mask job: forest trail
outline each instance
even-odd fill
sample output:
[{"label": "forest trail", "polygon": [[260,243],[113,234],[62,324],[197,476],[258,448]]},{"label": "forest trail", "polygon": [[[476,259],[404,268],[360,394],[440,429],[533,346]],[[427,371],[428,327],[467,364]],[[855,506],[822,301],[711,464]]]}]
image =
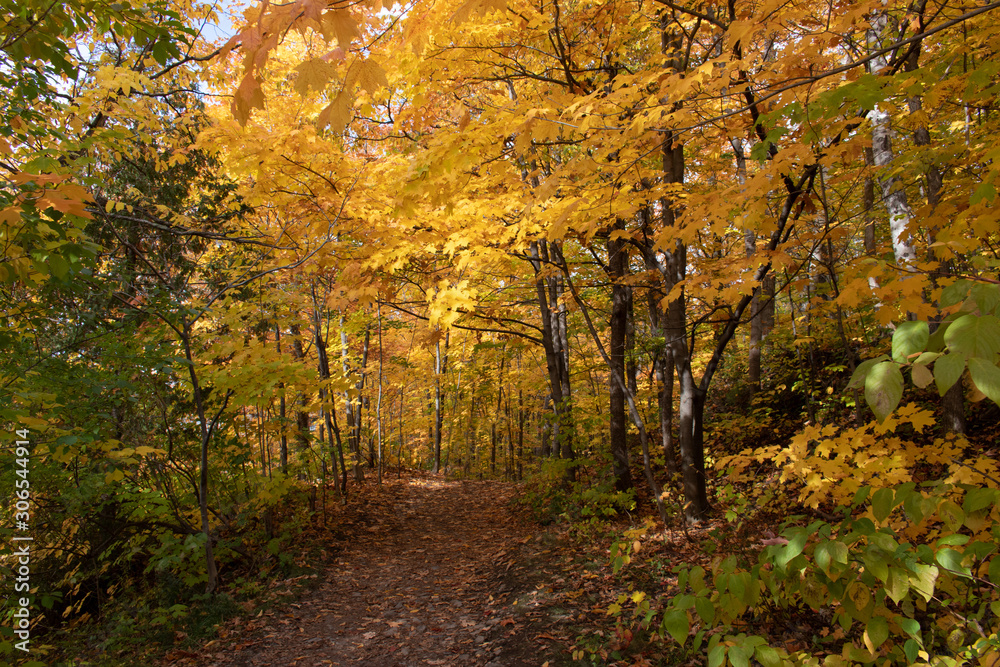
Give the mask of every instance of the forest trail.
[{"label": "forest trail", "polygon": [[211,642],[195,663],[204,667],[362,665],[376,667],[427,665],[537,666],[562,652],[551,634],[535,641],[542,631],[551,632],[542,613],[526,609],[536,605],[530,591],[545,565],[531,557],[526,568],[525,556],[536,551],[538,527],[526,513],[510,506],[516,487],[498,482],[446,481],[433,477],[416,477],[391,482],[385,488],[391,510],[367,516],[353,526],[340,551],[302,598],[231,628],[224,639]]}]

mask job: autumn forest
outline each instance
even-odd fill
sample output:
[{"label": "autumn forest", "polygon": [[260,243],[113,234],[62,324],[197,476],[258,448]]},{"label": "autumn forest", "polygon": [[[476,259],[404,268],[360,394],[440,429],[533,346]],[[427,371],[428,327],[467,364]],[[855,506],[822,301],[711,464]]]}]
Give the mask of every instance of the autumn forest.
[{"label": "autumn forest", "polygon": [[[1000,664],[1000,166],[1000,3],[981,0],[386,0],[225,3],[194,0],[0,0],[0,458],[3,540],[0,661],[15,664],[723,665]],[[314,622],[336,627],[306,642]]]}]

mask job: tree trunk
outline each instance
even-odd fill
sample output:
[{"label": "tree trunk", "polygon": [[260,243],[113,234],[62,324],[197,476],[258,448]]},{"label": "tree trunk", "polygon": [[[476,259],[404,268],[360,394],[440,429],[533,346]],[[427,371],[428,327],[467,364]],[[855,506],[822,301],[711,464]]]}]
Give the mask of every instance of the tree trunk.
[{"label": "tree trunk", "polygon": [[[904,185],[899,178],[888,173],[883,174],[879,179],[884,201],[889,215],[889,224],[895,260],[898,265],[903,266],[911,264],[917,259],[908,228],[913,215],[908,203]],[[876,105],[871,114],[873,159],[876,167],[887,172],[893,158],[891,137],[892,133],[890,116]],[[872,18],[868,36],[869,47],[873,50],[880,48],[889,35],[888,16],[883,12],[877,12]],[[872,71],[877,74],[881,70],[888,67],[887,54],[882,54],[872,59],[871,64]]]},{"label": "tree trunk", "polygon": [[435,384],[434,407],[433,459],[433,473],[439,473],[441,466],[441,449],[443,422],[443,408],[444,392],[442,388],[441,379],[447,370],[447,359],[450,340],[450,330],[445,337],[444,355],[442,355],[440,341],[435,343]]},{"label": "tree trunk", "polygon": [[500,352],[501,354],[497,380],[498,390],[497,403],[493,419],[491,421],[491,444],[492,448],[491,455],[491,475],[495,476],[497,439],[497,423],[500,418],[504,395],[503,374],[506,358],[505,350],[507,346],[503,345]]},{"label": "tree trunk", "polygon": [[[346,498],[347,486],[347,474],[340,430],[336,417],[335,401],[332,392],[325,386],[331,376],[327,342],[322,330],[323,316],[319,308],[319,303],[314,289],[313,294],[315,313],[314,325],[315,329],[314,341],[316,346],[320,379],[320,401],[324,404],[323,415],[333,466],[333,476],[339,492],[342,498]],[[338,458],[342,476],[342,480],[338,480],[337,469]]]},{"label": "tree trunk", "polygon": [[[361,431],[362,427],[361,414],[362,405],[361,396],[364,387],[370,340],[370,327],[366,325],[358,380],[355,386],[359,398],[352,400],[349,393],[345,392],[345,399],[348,422],[349,440],[349,446],[354,462],[354,474],[357,482],[363,482],[364,474],[361,462]],[[348,339],[343,314],[340,318],[342,360],[345,376],[350,376]]]},{"label": "tree trunk", "polygon": [[613,381],[617,383],[625,396],[629,412],[639,433],[640,444],[643,456],[643,468],[645,476],[662,521],[667,523],[667,516],[660,489],[652,472],[648,436],[642,416],[639,411],[634,395],[630,392],[623,376],[613,371],[614,365],[608,352],[601,340],[590,316],[589,309],[573,285],[569,269],[564,259],[560,255],[560,266],[571,295],[578,306],[583,317],[592,340],[606,365]]},{"label": "tree trunk", "polygon": [[[609,356],[611,362],[608,372],[615,377],[608,379],[610,448],[616,490],[625,491],[633,487],[630,471],[627,435],[625,384],[625,354],[628,320],[628,289],[623,283],[626,272],[628,254],[624,238],[609,238],[607,242],[609,278],[612,282],[612,294],[610,324]],[[614,230],[624,230],[624,222],[620,220],[615,225]]]},{"label": "tree trunk", "polygon": [[[638,363],[635,351],[636,347],[634,303],[634,289],[630,286],[626,286],[627,298],[627,320],[625,346],[625,367],[626,379],[630,390],[634,396],[638,396]],[[626,274],[628,271],[628,265],[626,260]]]},{"label": "tree trunk", "polygon": [[[761,296],[762,286],[755,286],[753,297],[750,307],[750,331],[748,347],[748,375],[747,379],[751,397],[761,389],[761,344],[763,337],[763,315],[760,305],[762,301]],[[734,152],[737,180],[743,190],[745,186],[747,174],[743,140],[734,138],[730,140]],[[754,230],[748,227],[744,231],[744,244],[746,256],[750,259],[756,255],[756,234]]]},{"label": "tree trunk", "polygon": [[[943,396],[943,422],[947,431],[958,434],[966,434],[966,423],[964,405],[964,384],[961,377]],[[943,186],[943,173],[933,161],[928,167],[925,173],[926,198],[932,212],[940,201],[940,193]],[[916,146],[927,147],[931,142],[928,128],[923,124],[918,124],[914,131],[914,142]],[[906,71],[915,71],[918,67],[920,49],[918,44],[910,53],[905,65]],[[910,96],[907,101],[910,114],[916,114],[922,111],[922,99],[918,96]],[[942,276],[952,275],[951,262],[943,259],[938,272]],[[938,228],[935,224],[929,231],[931,244],[937,241]],[[931,262],[935,259],[934,253],[931,249]],[[923,11],[922,4],[919,11]]]},{"label": "tree trunk", "polygon": [[383,359],[382,330],[381,303],[380,300],[377,305],[377,322],[378,360],[378,385],[376,411],[377,449],[377,481],[380,488],[382,484],[383,460],[382,452],[383,446],[382,411],[383,389]]},{"label": "tree trunk", "polygon": [[[518,438],[516,472],[517,480],[521,481],[523,477],[524,443],[524,437],[526,417],[526,412],[524,406],[523,390],[519,386],[518,391]],[[520,373],[520,352],[518,358],[518,369]]]},{"label": "tree trunk", "polygon": [[[279,396],[279,413],[280,435],[280,465],[282,474],[287,475],[288,461],[288,454],[286,424],[287,417],[286,408],[285,387],[284,382],[279,382],[278,386]],[[280,324],[275,324],[276,346],[276,350],[279,355],[281,354],[281,333]]]},{"label": "tree trunk", "polygon": [[[678,411],[678,444],[680,453],[686,517],[689,522],[697,522],[704,518],[709,511],[704,465],[704,446],[702,431],[704,393],[694,381],[687,342],[686,317],[686,300],[683,292],[668,304],[664,329],[680,388]],[[674,184],[683,183],[685,166],[683,148],[679,141],[675,142],[672,133],[667,133],[663,142],[662,155],[664,182]],[[677,283],[683,280],[686,274],[687,248],[681,241],[677,241],[672,252],[668,253],[665,269],[662,273],[665,283],[662,287],[664,294],[669,294]],[[673,227],[676,223],[676,214],[673,203],[665,202],[663,209],[664,227]]]},{"label": "tree trunk", "polygon": [[211,423],[208,422],[204,398],[196,371],[191,345],[191,326],[186,320],[182,320],[179,332],[181,336],[190,379],[192,383],[192,391],[200,429],[200,470],[198,490],[199,496],[199,507],[202,530],[205,540],[205,554],[207,574],[206,593],[212,594],[218,585],[218,572],[214,554],[208,509],[208,447],[216,424],[228,404],[232,389],[227,392],[222,406]]},{"label": "tree trunk", "polygon": [[[572,394],[570,380],[570,358],[568,338],[568,308],[561,298],[565,290],[564,276],[555,276],[550,279],[549,288],[550,303],[553,313],[553,329],[556,346],[563,407],[560,413],[560,429],[556,442],[560,452],[560,457],[571,461],[575,459],[574,447],[575,429],[572,412]],[[551,260],[558,265],[565,266],[560,243],[550,242]],[[576,474],[575,465],[571,465],[567,472],[570,478],[575,479]]]},{"label": "tree trunk", "polygon": [[[562,352],[562,334],[557,311],[560,306],[556,303],[550,303],[550,295],[555,293],[558,300],[558,291],[555,284],[556,278],[544,276],[544,270],[549,267],[549,254],[546,241],[535,241],[529,245],[529,257],[535,273],[536,295],[541,316],[543,348],[545,353],[553,415],[549,431],[552,452],[557,456],[562,456],[561,443],[571,439],[572,421],[568,391],[569,387],[568,368],[564,368],[568,359]],[[571,441],[566,450],[572,453]],[[547,439],[543,438],[543,449]]]},{"label": "tree trunk", "polygon": [[[296,422],[297,426],[296,437],[297,447],[300,452],[308,449],[309,445],[310,417],[307,407],[308,403],[308,398],[304,394],[300,393],[296,401],[299,407],[296,413]],[[305,355],[300,325],[297,322],[289,327],[293,338],[293,358],[300,363],[304,361]]]},{"label": "tree trunk", "polygon": [[[657,389],[657,398],[660,430],[660,442],[664,457],[667,472],[672,474],[678,471],[673,435],[673,397],[674,371],[672,351],[666,340],[663,326],[665,318],[661,304],[665,295],[661,288],[662,282],[651,284],[647,290],[647,304],[652,336],[662,341],[654,351],[653,366]],[[641,232],[641,240],[639,244],[646,269],[659,276],[661,267],[653,245],[651,220],[653,214],[648,206],[640,210]]]}]

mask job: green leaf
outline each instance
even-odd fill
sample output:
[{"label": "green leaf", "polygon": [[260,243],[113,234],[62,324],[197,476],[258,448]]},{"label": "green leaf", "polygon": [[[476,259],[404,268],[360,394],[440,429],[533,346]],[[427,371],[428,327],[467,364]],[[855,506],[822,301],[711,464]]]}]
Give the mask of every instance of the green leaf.
[{"label": "green leaf", "polygon": [[751,601],[749,598],[752,597],[753,591],[752,587],[753,583],[751,576],[748,572],[740,572],[731,576],[729,582],[729,590],[737,599],[749,605]]},{"label": "green leaf", "polygon": [[995,314],[1000,304],[1000,285],[983,283],[976,283],[972,286],[970,296],[974,301],[981,314]]},{"label": "green leaf", "polygon": [[1000,585],[1000,554],[991,559],[988,569],[988,575],[991,582],[996,586]]},{"label": "green leaf", "polygon": [[968,364],[971,379],[974,385],[991,400],[995,403],[1000,404],[1000,369],[991,361],[984,359],[974,357],[969,359]]},{"label": "green leaf", "polygon": [[758,662],[765,667],[779,667],[781,664],[781,656],[777,650],[769,646],[763,645],[755,648],[755,656]]},{"label": "green leaf", "polygon": [[695,602],[695,607],[700,617],[706,626],[711,626],[715,618],[715,606],[710,599],[703,597],[698,597]]},{"label": "green leaf", "polygon": [[697,598],[694,595],[686,594],[674,598],[673,603],[674,608],[681,610],[685,610],[694,607]]},{"label": "green leaf", "polygon": [[750,654],[744,647],[736,645],[729,648],[729,660],[734,667],[749,667],[749,660]]},{"label": "green leaf", "polygon": [[998,493],[995,489],[980,487],[967,491],[963,501],[963,509],[967,515],[986,508],[996,502]]},{"label": "green leaf", "polygon": [[949,353],[940,357],[935,361],[934,368],[934,377],[939,394],[943,396],[960,378],[966,366],[966,356],[959,354]]},{"label": "green leaf", "polygon": [[903,378],[898,365],[892,361],[885,361],[877,364],[872,368],[865,380],[865,399],[880,423],[897,407],[902,396],[903,386]]},{"label": "green leaf", "polygon": [[938,513],[944,523],[950,530],[955,531],[960,530],[965,518],[965,514],[961,507],[949,500],[943,501],[938,509]]},{"label": "green leaf", "polygon": [[972,281],[962,279],[956,281],[947,287],[943,289],[939,301],[941,307],[946,308],[963,302],[969,294],[972,285]]},{"label": "green leaf", "polygon": [[893,335],[892,342],[892,359],[899,363],[909,363],[909,356],[923,352],[926,348],[930,335],[928,322],[923,321],[907,321],[899,325]]},{"label": "green leaf", "polygon": [[885,588],[888,596],[897,604],[906,597],[910,587],[908,574],[902,569],[895,567],[889,568],[888,577]]},{"label": "green leaf", "polygon": [[939,571],[937,567],[920,563],[917,563],[912,566],[915,571],[910,574],[910,584],[912,589],[917,591],[928,603],[931,599],[935,589],[935,584]]},{"label": "green leaf", "polygon": [[873,359],[866,360],[860,363],[856,368],[846,388],[851,389],[860,388],[864,386],[867,375],[874,366],[882,361],[889,358],[885,355],[881,355]]},{"label": "green leaf", "polygon": [[907,660],[907,664],[916,664],[920,648],[919,643],[913,639],[908,639],[904,645],[904,652]]},{"label": "green leaf", "polygon": [[803,530],[798,530],[789,540],[788,544],[783,546],[775,558],[775,562],[778,567],[783,568],[794,558],[802,552],[808,538],[808,534]]},{"label": "green leaf", "polygon": [[904,632],[915,639],[919,639],[920,637],[921,628],[919,622],[913,618],[899,617],[897,621],[899,625]]},{"label": "green leaf", "polygon": [[979,184],[975,191],[970,198],[970,204],[975,205],[983,202],[992,203],[995,199],[997,194],[996,189],[990,182],[984,182]]},{"label": "green leaf", "polygon": [[674,609],[665,613],[662,623],[662,628],[668,632],[682,647],[685,644],[690,630],[690,624],[688,616],[686,612],[678,609]]},{"label": "green leaf", "polygon": [[872,507],[874,515],[879,522],[884,522],[886,518],[890,515],[894,506],[894,491],[890,488],[882,488],[875,491],[872,497]]},{"label": "green leaf", "polygon": [[[723,643],[718,643],[709,649],[708,658],[708,667],[721,667],[724,665],[726,657],[726,647]],[[719,635],[715,635],[714,637],[719,637]]]},{"label": "green leaf", "polygon": [[690,588],[696,593],[697,593],[707,588],[704,579],[704,568],[697,566],[690,570]]},{"label": "green leaf", "polygon": [[862,557],[866,570],[872,573],[882,582],[887,582],[889,573],[888,563],[882,550],[869,545]]},{"label": "green leaf", "polygon": [[886,618],[875,614],[868,622],[865,631],[873,647],[877,649],[881,644],[885,642],[889,635],[888,624]]},{"label": "green leaf", "polygon": [[949,351],[969,357],[981,357],[992,361],[994,357],[1000,350],[1000,319],[993,315],[978,315],[970,313],[960,317],[952,323],[945,334],[945,342],[949,347]]},{"label": "green leaf", "polygon": [[925,352],[920,354],[913,363],[923,365],[928,365],[934,362],[937,358],[941,356],[941,352]]},{"label": "green leaf", "polygon": [[859,581],[855,581],[848,589],[848,597],[858,611],[861,612],[871,603],[871,591],[867,586]]},{"label": "green leaf", "polygon": [[805,576],[801,581],[799,587],[799,591],[803,601],[813,609],[819,609],[827,603],[830,593],[830,587],[821,581],[815,576],[810,574]]},{"label": "green leaf", "polygon": [[864,74],[851,84],[841,87],[840,93],[849,99],[852,98],[864,109],[871,110],[886,98],[886,93],[884,89],[884,85],[872,74]]},{"label": "green leaf", "polygon": [[938,551],[935,557],[938,563],[946,569],[954,573],[969,576],[971,571],[966,567],[962,565],[962,554],[953,549],[945,548]]},{"label": "green leaf", "polygon": [[841,564],[846,565],[848,561],[849,551],[847,545],[839,541],[829,542],[829,549],[832,561]]},{"label": "green leaf", "polygon": [[47,263],[51,271],[52,275],[61,280],[65,278],[69,272],[70,266],[62,256],[58,255],[50,255],[47,260]]},{"label": "green leaf", "polygon": [[817,545],[813,554],[813,559],[816,564],[824,573],[829,574],[829,568],[832,558],[830,552],[830,542],[824,542]]}]

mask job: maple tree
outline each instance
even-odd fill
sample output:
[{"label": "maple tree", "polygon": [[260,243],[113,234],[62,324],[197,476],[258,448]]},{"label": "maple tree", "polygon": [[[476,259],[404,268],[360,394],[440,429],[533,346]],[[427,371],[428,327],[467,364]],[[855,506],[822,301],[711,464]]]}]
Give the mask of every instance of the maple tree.
[{"label": "maple tree", "polygon": [[[659,634],[718,663],[799,659],[740,628],[766,589],[781,608],[834,609],[846,660],[931,660],[941,637],[913,635],[914,607],[939,620],[927,574],[933,566],[949,594],[989,603],[968,578],[994,582],[997,558],[986,552],[996,504],[994,464],[961,438],[970,423],[987,423],[1000,400],[996,190],[996,3],[924,2],[747,3],[456,1],[399,3],[298,0],[247,7],[227,44],[208,44],[204,28],[218,19],[213,7],[192,2],[5,4],[0,39],[3,258],[4,423],[32,428],[44,509],[38,556],[53,565],[50,586],[72,623],[99,612],[111,578],[126,579],[131,566],[215,593],[231,565],[269,552],[280,562],[295,525],[287,508],[333,493],[340,501],[408,466],[453,476],[543,480],[539,503],[575,519],[655,507],[660,526],[701,524],[736,502],[726,489],[752,485],[750,466],[769,466],[786,500],[821,513],[809,531],[793,524],[753,563],[725,559],[711,565],[714,588],[690,571],[660,606]],[[852,577],[882,594],[874,603],[841,582]],[[995,623],[988,621],[977,654],[995,651]],[[640,541],[616,545],[619,570]],[[656,611],[647,603],[640,615],[648,631]],[[948,434],[921,435],[936,420]]]}]

